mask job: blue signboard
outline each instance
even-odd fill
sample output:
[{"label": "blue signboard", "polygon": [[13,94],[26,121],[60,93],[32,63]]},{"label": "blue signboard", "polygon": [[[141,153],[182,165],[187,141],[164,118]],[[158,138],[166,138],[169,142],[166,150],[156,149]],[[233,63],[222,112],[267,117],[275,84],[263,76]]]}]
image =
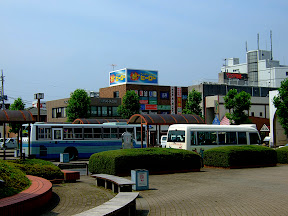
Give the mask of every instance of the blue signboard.
[{"label": "blue signboard", "polygon": [[121,70],[110,72],[110,86],[113,85],[122,84],[126,82],[126,71],[127,70],[123,69]]},{"label": "blue signboard", "polygon": [[140,104],[140,110],[145,110],[145,104]]},{"label": "blue signboard", "polygon": [[213,120],[212,124],[216,125],[220,125],[220,122],[218,116],[215,116],[214,120]]},{"label": "blue signboard", "polygon": [[169,92],[160,92],[160,98],[163,99],[169,99]]},{"label": "blue signboard", "polygon": [[131,83],[146,84],[158,84],[158,71],[141,70],[127,69],[126,68],[127,72],[127,83]]}]

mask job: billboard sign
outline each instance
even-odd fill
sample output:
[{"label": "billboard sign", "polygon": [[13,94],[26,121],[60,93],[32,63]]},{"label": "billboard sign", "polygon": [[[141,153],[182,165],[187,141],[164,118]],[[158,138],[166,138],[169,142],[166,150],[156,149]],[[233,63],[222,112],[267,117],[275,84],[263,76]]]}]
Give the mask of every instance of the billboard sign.
[{"label": "billboard sign", "polygon": [[224,79],[233,79],[246,80],[247,82],[248,78],[248,74],[236,73],[230,73],[224,72]]},{"label": "billboard sign", "polygon": [[121,69],[123,70],[114,71],[110,72],[109,77],[110,82],[110,86],[115,85],[126,83],[126,73],[125,69]]},{"label": "billboard sign", "polygon": [[127,83],[140,84],[158,84],[158,71],[144,70],[130,69],[126,69],[127,75]]},{"label": "billboard sign", "polygon": [[110,86],[124,84],[145,84],[145,85],[149,84],[154,85],[158,85],[158,71],[151,70],[147,70],[131,69],[124,68],[124,69],[113,71],[109,73],[109,78]]}]

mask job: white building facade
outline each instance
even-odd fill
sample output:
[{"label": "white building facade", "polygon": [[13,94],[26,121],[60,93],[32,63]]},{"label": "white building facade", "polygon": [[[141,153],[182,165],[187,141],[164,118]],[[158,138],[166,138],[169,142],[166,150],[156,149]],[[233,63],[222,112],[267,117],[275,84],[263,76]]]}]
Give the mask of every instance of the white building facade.
[{"label": "white building facade", "polygon": [[[276,87],[276,88],[280,87],[281,83],[284,79],[288,78],[288,66],[284,65],[280,65],[280,62],[276,60],[273,60],[272,53],[271,51],[263,50],[255,50],[246,52],[246,58],[247,62],[240,64],[239,62],[239,58],[232,58],[228,59],[228,65],[226,60],[224,65],[221,69],[221,73],[228,73],[230,76],[225,76],[227,80],[221,79],[219,74],[219,82],[222,83],[231,84],[228,82],[232,82],[236,80],[241,80],[241,75],[246,74],[248,75],[248,81],[240,84],[241,85],[245,85],[267,87]],[[234,75],[234,77],[230,79],[229,77],[232,77],[231,74],[239,74],[238,77]],[[239,84],[237,83],[230,83],[233,84]]]}]

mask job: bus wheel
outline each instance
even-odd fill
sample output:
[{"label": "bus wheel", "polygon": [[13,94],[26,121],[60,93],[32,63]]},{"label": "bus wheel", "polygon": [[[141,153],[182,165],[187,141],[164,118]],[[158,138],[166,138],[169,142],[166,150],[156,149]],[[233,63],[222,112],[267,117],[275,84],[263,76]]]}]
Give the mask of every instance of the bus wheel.
[{"label": "bus wheel", "polygon": [[78,156],[78,152],[76,148],[72,147],[69,147],[65,149],[64,153],[69,153],[69,159],[70,161],[75,160],[77,160]]}]

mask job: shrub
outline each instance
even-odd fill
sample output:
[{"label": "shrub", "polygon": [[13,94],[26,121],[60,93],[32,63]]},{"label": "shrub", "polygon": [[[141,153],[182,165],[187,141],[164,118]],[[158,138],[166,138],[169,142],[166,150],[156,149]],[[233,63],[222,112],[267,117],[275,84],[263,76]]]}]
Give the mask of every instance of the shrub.
[{"label": "shrub", "polygon": [[126,149],[107,151],[94,154],[90,157],[89,162],[89,171],[92,173],[104,173],[114,175],[130,175],[131,170],[138,169],[147,169],[151,173],[164,173],[184,171],[200,170],[201,164],[201,158],[197,153],[185,150],[175,149],[149,148],[143,149]]},{"label": "shrub", "polygon": [[280,148],[276,149],[277,155],[277,159],[278,163],[287,164],[288,164],[288,147],[282,147],[284,148]]},{"label": "shrub", "polygon": [[0,187],[0,199],[6,197],[11,196],[20,192],[27,188],[31,185],[30,181],[22,171],[14,167],[11,163],[0,160],[0,179],[4,181],[5,182],[3,187]]},{"label": "shrub", "polygon": [[41,177],[49,180],[58,179],[63,179],[63,175],[64,175],[59,167],[56,166],[51,162],[38,159],[27,159],[25,160],[11,160],[10,162],[14,164],[15,167],[20,169],[22,171],[27,175],[31,175]]},{"label": "shrub", "polygon": [[204,165],[208,166],[223,167],[237,168],[238,167],[248,167],[269,166],[276,165],[277,161],[277,156],[276,151],[267,147],[252,145],[245,146],[230,146],[213,148],[206,151],[204,151]]}]

